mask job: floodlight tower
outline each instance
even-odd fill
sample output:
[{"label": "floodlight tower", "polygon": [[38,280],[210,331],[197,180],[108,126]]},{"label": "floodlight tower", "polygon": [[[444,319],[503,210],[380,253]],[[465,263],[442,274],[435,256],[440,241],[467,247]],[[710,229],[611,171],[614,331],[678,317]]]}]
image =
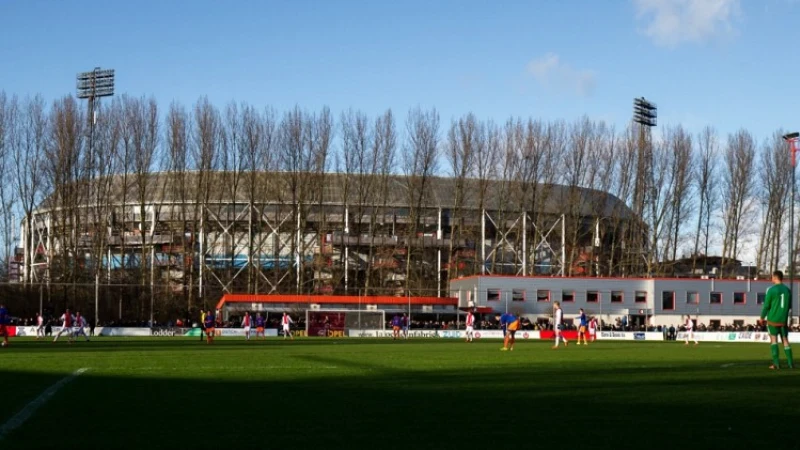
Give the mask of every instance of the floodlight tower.
[{"label": "floodlight tower", "polygon": [[[644,216],[644,210],[649,189],[653,188],[652,183],[652,176],[649,172],[652,165],[650,160],[649,153],[645,151],[648,143],[647,139],[650,134],[651,128],[657,126],[657,108],[655,104],[642,97],[634,99],[633,121],[639,125],[639,156],[637,166],[637,180],[634,192],[634,210],[639,219],[643,220]],[[642,248],[635,250],[639,252]],[[650,268],[648,263],[648,273]],[[652,255],[648,254],[648,258]]]},{"label": "floodlight tower", "polygon": [[[789,274],[790,298],[790,310],[794,305],[794,271],[795,267],[794,228],[795,195],[796,185],[796,154],[800,149],[797,142],[800,142],[800,132],[792,132],[781,137],[789,144],[789,148],[791,155],[791,184],[791,197],[790,230],[788,242]],[[800,315],[800,304],[797,311]]]},{"label": "floodlight tower", "polygon": [[[103,69],[97,67],[89,72],[85,72],[77,74],[77,97],[80,99],[88,99],[89,141],[89,172],[91,173],[94,169],[93,165],[95,156],[93,151],[94,143],[94,132],[96,121],[96,104],[99,99],[103,97],[108,97],[114,94],[114,69]],[[95,266],[95,314],[94,323],[97,327],[99,320],[99,268]],[[87,179],[87,188],[91,189]]]}]

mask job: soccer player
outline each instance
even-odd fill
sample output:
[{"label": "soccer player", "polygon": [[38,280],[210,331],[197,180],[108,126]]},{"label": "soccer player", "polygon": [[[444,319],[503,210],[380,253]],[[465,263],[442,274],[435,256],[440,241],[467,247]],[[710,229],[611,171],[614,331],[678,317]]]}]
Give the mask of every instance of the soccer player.
[{"label": "soccer player", "polygon": [[259,313],[256,318],[255,323],[256,321],[256,339],[260,336],[265,339],[265,319],[263,316],[263,314]]},{"label": "soccer player", "polygon": [[402,325],[402,321],[401,317],[397,314],[395,314],[392,319],[391,322],[393,333],[393,340],[395,340],[399,338]]},{"label": "soccer player", "polygon": [[86,341],[89,342],[89,337],[85,334],[85,329],[88,325],[88,323],[84,317],[83,317],[79,311],[76,314],[74,324],[73,332],[73,336],[76,340],[79,335],[83,335]]},{"label": "soccer player", "polygon": [[596,342],[596,333],[598,325],[598,320],[594,317],[592,317],[589,322],[589,333],[590,341],[594,342],[595,340]]},{"label": "soccer player", "polygon": [[206,336],[206,340],[207,344],[212,344],[213,342],[215,331],[215,318],[213,313],[209,310],[204,316],[204,329]]},{"label": "soccer player", "polygon": [[36,336],[36,340],[39,340],[40,337],[43,338],[45,337],[44,325],[44,321],[43,317],[41,313],[37,313],[36,322],[37,320]]},{"label": "soccer player", "polygon": [[560,302],[554,302],[554,322],[555,344],[552,348],[556,350],[559,346],[560,340],[563,340],[565,347],[568,346],[568,342],[566,338],[562,337],[563,321],[563,311],[560,306]]},{"label": "soccer player", "polygon": [[8,336],[9,338],[9,332],[7,326],[8,320],[9,322],[8,314],[7,310],[4,304],[0,303],[0,333],[3,337],[2,347],[5,347],[9,345]]},{"label": "soccer player", "polygon": [[250,312],[245,312],[245,315],[242,321],[242,325],[244,329],[246,340],[250,341],[251,321],[251,317],[249,313]]},{"label": "soccer player", "polygon": [[282,322],[282,326],[283,330],[284,340],[288,337],[293,341],[294,337],[291,333],[290,329],[290,325],[295,322],[290,317],[285,311],[281,320]]},{"label": "soccer player", "polygon": [[404,339],[408,340],[409,322],[409,318],[407,314],[408,313],[404,313],[402,319],[402,330]]},{"label": "soccer player", "polygon": [[471,310],[468,310],[466,318],[466,342],[473,342],[474,332],[474,316]]},{"label": "soccer player", "polygon": [[73,339],[72,336],[72,328],[75,321],[75,317],[71,313],[68,308],[67,308],[60,318],[62,322],[62,327],[56,335],[52,343],[58,342],[57,341],[62,334],[67,333],[68,337],[68,342],[72,343]]},{"label": "soccer player", "polygon": [[583,308],[581,307],[579,317],[579,328],[578,332],[577,345],[581,345],[581,336],[583,339],[584,345],[588,345],[588,340],[587,342],[586,334],[588,323],[587,317]]},{"label": "soccer player", "polygon": [[512,313],[507,312],[500,317],[500,323],[504,331],[504,345],[501,349],[501,351],[513,351],[515,340],[515,334],[519,327],[519,319]]},{"label": "soccer player", "polygon": [[788,317],[791,306],[791,294],[789,288],[783,284],[783,272],[777,269],[772,275],[772,282],[775,284],[767,290],[760,317],[762,321],[766,319],[768,332],[770,337],[770,346],[773,363],[769,368],[775,370],[780,369],[778,337],[782,340],[789,368],[793,370],[793,356],[788,337]]},{"label": "soccer player", "polygon": [[685,336],[685,345],[689,345],[689,340],[693,340],[696,346],[700,343],[696,339],[694,333],[694,324],[690,316],[691,315],[686,315],[685,322],[686,333]]}]

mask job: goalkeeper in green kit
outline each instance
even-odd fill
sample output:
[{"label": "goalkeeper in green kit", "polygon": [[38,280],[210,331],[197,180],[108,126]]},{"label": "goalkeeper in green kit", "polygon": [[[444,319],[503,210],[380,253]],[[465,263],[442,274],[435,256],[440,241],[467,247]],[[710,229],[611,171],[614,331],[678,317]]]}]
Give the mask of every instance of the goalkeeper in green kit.
[{"label": "goalkeeper in green kit", "polygon": [[788,323],[789,311],[791,307],[791,292],[789,288],[783,284],[783,272],[778,270],[772,273],[772,280],[775,284],[767,290],[764,303],[760,317],[762,321],[766,318],[768,332],[770,336],[771,348],[773,363],[769,368],[776,370],[780,368],[779,356],[778,337],[782,340],[789,368],[793,369],[793,358],[788,336]]}]

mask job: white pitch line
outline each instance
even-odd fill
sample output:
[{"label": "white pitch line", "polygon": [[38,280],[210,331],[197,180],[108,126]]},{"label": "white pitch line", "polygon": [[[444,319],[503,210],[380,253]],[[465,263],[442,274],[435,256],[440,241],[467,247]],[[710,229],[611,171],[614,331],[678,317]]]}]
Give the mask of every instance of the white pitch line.
[{"label": "white pitch line", "polygon": [[88,370],[88,368],[80,368],[70,375],[63,378],[51,386],[35,399],[29,403],[19,412],[0,427],[0,441],[2,441],[7,435],[27,421],[36,411],[40,407],[44,404],[62,387],[74,379]]}]

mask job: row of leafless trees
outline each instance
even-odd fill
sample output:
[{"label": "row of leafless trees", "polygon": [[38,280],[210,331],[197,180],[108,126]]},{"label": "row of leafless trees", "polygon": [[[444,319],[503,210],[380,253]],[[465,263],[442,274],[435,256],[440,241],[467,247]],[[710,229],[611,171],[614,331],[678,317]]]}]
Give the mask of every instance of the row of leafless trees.
[{"label": "row of leafless trees", "polygon": [[[0,92],[0,168],[5,182],[0,184],[0,234],[4,270],[14,258],[14,246],[30,248],[22,276],[26,284],[44,280],[77,287],[92,282],[141,286],[132,305],[142,316],[153,306],[153,290],[170,277],[156,271],[156,235],[172,233],[171,246],[181,249],[181,286],[194,287],[216,279],[206,290],[185,288],[175,300],[191,310],[199,298],[235,289],[252,292],[301,291],[314,284],[301,259],[330,232],[327,221],[345,222],[344,234],[371,240],[393,225],[386,212],[401,201],[408,217],[402,231],[411,239],[431,231],[430,206],[437,204],[436,178],[450,178],[453,187],[442,207],[449,210],[449,249],[408,244],[398,277],[407,293],[442,287],[434,269],[421,264],[439,258],[450,276],[480,272],[482,260],[464,268],[452,263],[464,240],[477,241],[474,213],[491,208],[495,241],[506,240],[493,254],[492,265],[507,252],[529,252],[542,237],[531,233],[526,249],[521,247],[520,232],[511,233],[522,211],[530,215],[529,227],[546,228],[557,215],[566,218],[567,273],[597,239],[596,230],[612,231],[615,238],[602,244],[611,248],[599,272],[610,275],[625,273],[619,251],[622,247],[651,273],[667,273],[673,260],[704,255],[718,251],[726,261],[752,256],[763,271],[784,265],[792,171],[780,131],[760,141],[744,129],[724,137],[709,127],[694,135],[679,125],[652,132],[632,127],[621,129],[586,117],[572,122],[514,118],[500,124],[468,113],[443,125],[436,110],[414,109],[399,121],[390,109],[374,118],[353,109],[336,116],[326,108],[314,113],[298,108],[283,112],[232,103],[220,109],[203,97],[190,107],[175,103],[162,110],[154,99],[120,96],[100,105],[93,121],[72,96],[48,103],[40,97],[20,98]],[[334,282],[369,290],[381,288],[386,270],[370,264],[394,251],[370,242],[365,253],[366,268],[355,275],[338,270]],[[255,263],[238,270],[233,263],[237,248],[262,249],[296,259],[289,268],[264,273]],[[647,236],[621,227],[625,210],[609,211],[602,202],[587,202],[586,188],[609,193],[629,207],[643,223]],[[232,263],[221,272],[202,272],[194,260],[208,253],[229,254]],[[110,272],[109,245],[121,247],[121,266],[135,265],[139,270]],[[31,232],[35,220],[48,220],[53,236],[36,239]],[[552,196],[554,184],[565,186],[568,197],[559,201],[554,215]],[[34,211],[43,204],[53,213],[37,218]],[[347,205],[347,221],[343,209],[328,210],[330,204]],[[600,217],[596,226],[586,216]],[[197,243],[199,231],[208,237]],[[307,239],[310,228],[317,239]]]}]

